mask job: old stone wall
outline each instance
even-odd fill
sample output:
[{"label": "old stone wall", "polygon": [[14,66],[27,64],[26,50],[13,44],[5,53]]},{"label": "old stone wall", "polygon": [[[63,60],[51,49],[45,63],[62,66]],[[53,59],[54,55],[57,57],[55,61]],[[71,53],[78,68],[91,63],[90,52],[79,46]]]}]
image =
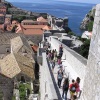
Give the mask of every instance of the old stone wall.
[{"label": "old stone wall", "polygon": [[9,48],[11,48],[9,44],[0,44],[0,54],[6,54],[8,50],[10,53],[11,51],[11,49]]},{"label": "old stone wall", "polygon": [[44,53],[42,53],[43,58],[42,62],[43,60],[42,64],[44,65],[40,66],[40,77],[41,75],[40,80],[40,91],[41,95],[40,93],[41,98],[40,96],[41,99],[39,100],[61,100],[59,99],[58,98],[55,88],[52,77],[51,72],[49,69],[50,65],[49,67],[48,64],[46,57],[46,54]]},{"label": "old stone wall", "polygon": [[99,3],[96,7],[96,11],[95,16],[93,28],[92,37],[90,47],[88,60],[87,65],[87,67],[86,71],[87,70],[84,82],[84,86],[82,94],[81,100],[100,100],[100,5]]},{"label": "old stone wall", "polygon": [[[13,91],[14,85],[13,84],[13,80],[4,76],[0,74],[0,89],[3,94],[3,100],[11,100],[13,95]],[[0,99],[1,99],[1,98],[0,97]]]},{"label": "old stone wall", "polygon": [[[77,74],[81,79],[81,84],[82,82],[81,87],[82,89],[83,85],[85,75],[86,63],[87,65],[87,60],[80,55],[74,51],[70,49],[70,48],[63,44],[62,43],[63,48],[63,55],[62,59],[65,59]],[[50,38],[49,43],[51,43],[51,47],[54,47],[51,49],[56,49],[58,53],[59,51],[59,47],[61,44],[61,42],[59,41],[53,37],[51,37],[51,40]]]}]

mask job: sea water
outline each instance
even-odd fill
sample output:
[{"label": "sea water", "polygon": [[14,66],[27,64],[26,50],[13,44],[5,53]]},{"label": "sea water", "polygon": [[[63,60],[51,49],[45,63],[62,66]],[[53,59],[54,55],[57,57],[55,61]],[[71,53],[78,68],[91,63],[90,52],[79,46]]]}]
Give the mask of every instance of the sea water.
[{"label": "sea water", "polygon": [[95,7],[95,4],[80,3],[60,1],[52,0],[54,1],[50,0],[50,1],[45,0],[41,1],[43,0],[38,1],[40,0],[33,0],[33,2],[29,3],[22,3],[16,2],[12,2],[13,5],[17,7],[22,8],[22,9],[31,11],[36,12],[48,13],[57,17],[62,18],[66,17],[66,15],[69,19],[68,25],[76,35],[81,35],[83,31],[81,30],[80,30],[79,26],[80,28],[80,24],[87,13],[91,10],[94,5]]}]

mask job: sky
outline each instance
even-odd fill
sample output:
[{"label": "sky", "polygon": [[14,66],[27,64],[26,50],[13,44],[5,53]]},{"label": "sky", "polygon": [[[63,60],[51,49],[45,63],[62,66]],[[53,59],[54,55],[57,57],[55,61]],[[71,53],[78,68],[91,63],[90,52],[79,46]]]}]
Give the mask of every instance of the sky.
[{"label": "sky", "polygon": [[[96,4],[100,3],[100,0],[52,0],[53,1],[65,1],[74,2],[87,3],[91,3]],[[35,2],[33,1],[38,2],[43,2],[44,0],[7,0],[5,1],[14,2]],[[47,1],[49,0],[46,0]],[[51,1],[51,0],[50,0],[50,1]]]}]

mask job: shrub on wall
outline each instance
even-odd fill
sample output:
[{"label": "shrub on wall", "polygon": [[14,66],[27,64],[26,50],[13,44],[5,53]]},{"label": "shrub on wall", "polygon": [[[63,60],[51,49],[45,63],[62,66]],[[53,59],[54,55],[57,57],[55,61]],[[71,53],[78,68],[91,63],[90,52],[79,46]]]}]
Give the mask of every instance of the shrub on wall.
[{"label": "shrub on wall", "polygon": [[19,84],[19,88],[20,100],[26,100],[26,94],[25,85],[23,84]]},{"label": "shrub on wall", "polygon": [[88,40],[84,41],[83,45],[80,47],[80,53],[83,57],[88,58],[89,48],[90,44],[90,40],[86,39]]},{"label": "shrub on wall", "polygon": [[89,32],[91,32],[93,28],[93,21],[89,22],[89,23],[87,27]]}]

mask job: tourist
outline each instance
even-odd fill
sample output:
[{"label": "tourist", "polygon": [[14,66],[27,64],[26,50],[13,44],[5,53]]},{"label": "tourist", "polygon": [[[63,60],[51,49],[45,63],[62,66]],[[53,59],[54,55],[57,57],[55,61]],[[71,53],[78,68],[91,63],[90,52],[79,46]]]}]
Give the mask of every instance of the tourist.
[{"label": "tourist", "polygon": [[54,59],[56,63],[57,60],[57,52],[55,48],[54,53]]},{"label": "tourist", "polygon": [[49,50],[48,55],[49,62],[51,59],[51,50]]},{"label": "tourist", "polygon": [[63,70],[61,69],[59,70],[58,71],[57,75],[58,85],[59,89],[61,87],[61,83],[63,78]]},{"label": "tourist", "polygon": [[58,65],[62,64],[61,63],[61,57],[59,55],[57,58]]},{"label": "tourist", "polygon": [[71,84],[69,85],[70,95],[70,99],[72,99],[76,92],[76,89],[75,80],[73,79]]},{"label": "tourist", "polygon": [[52,60],[51,64],[52,66],[52,73],[54,71],[55,65],[55,60]]},{"label": "tourist", "polygon": [[48,55],[49,51],[47,47],[46,51],[46,55]]},{"label": "tourist", "polygon": [[58,67],[63,69],[62,60],[59,65],[60,66]]},{"label": "tourist", "polygon": [[54,50],[52,50],[51,55],[51,60],[55,59],[54,58]]},{"label": "tourist", "polygon": [[62,57],[63,53],[63,49],[62,44],[59,48],[59,56]]},{"label": "tourist", "polygon": [[80,85],[79,87],[80,82],[80,78],[78,77],[77,76],[75,84],[76,86],[76,96],[78,96],[78,94],[80,91]]},{"label": "tourist", "polygon": [[69,79],[67,78],[65,78],[63,85],[62,91],[63,89],[62,98],[65,100],[67,100],[67,94],[69,86]]}]

